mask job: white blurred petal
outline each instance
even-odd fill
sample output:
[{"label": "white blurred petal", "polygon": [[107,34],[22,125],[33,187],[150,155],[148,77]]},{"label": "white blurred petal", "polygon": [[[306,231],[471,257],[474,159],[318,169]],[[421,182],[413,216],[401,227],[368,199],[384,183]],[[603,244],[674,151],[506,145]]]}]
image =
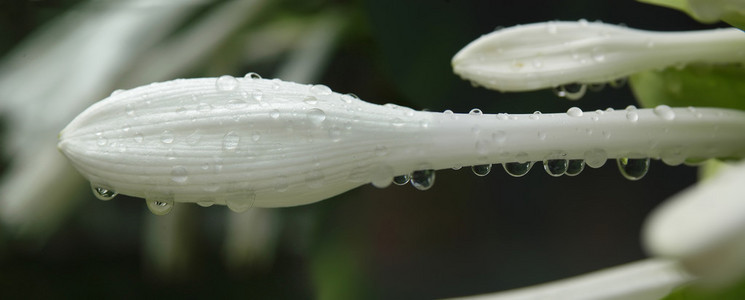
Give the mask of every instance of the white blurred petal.
[{"label": "white blurred petal", "polygon": [[640,30],[596,22],[579,21],[575,22],[551,22],[520,25],[495,31],[477,39],[458,52],[452,60],[454,72],[463,78],[483,87],[503,91],[524,91],[548,88],[571,83],[602,83],[642,71],[695,62],[716,63],[745,62],[745,33],[735,28],[685,32],[656,32]]},{"label": "white blurred petal", "polygon": [[644,230],[644,242],[649,251],[655,255],[679,260],[693,273],[700,276],[707,282],[718,284],[725,284],[741,278],[745,273],[745,185],[741,182],[745,176],[745,163],[739,163],[733,167],[722,170],[719,174],[684,191],[664,203],[650,216]]},{"label": "white blurred petal", "polygon": [[621,300],[626,299],[643,300],[647,299],[652,300],[660,299],[669,293],[676,287],[691,280],[691,276],[682,271],[675,262],[659,259],[649,259],[591,273],[544,284],[497,293],[460,298],[460,299],[507,300],[596,300],[600,299],[609,300],[614,299]]}]

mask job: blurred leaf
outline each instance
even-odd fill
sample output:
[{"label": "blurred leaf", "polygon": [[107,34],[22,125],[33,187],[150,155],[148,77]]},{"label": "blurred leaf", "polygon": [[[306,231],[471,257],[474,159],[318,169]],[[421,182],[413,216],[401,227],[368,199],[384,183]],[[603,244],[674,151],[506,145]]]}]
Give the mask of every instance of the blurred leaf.
[{"label": "blurred leaf", "polygon": [[692,284],[682,286],[676,289],[662,299],[664,300],[707,300],[711,299],[726,300],[745,299],[745,277],[734,284],[723,288],[702,288]]},{"label": "blurred leaf", "polygon": [[640,2],[676,9],[684,12],[698,21],[704,23],[714,23],[721,20],[733,26],[741,29],[745,29],[745,13],[739,0],[719,0],[721,1],[701,0],[637,0]]},{"label": "blurred leaf", "polygon": [[637,99],[644,107],[652,107],[662,104],[680,107],[685,106],[716,107],[740,109],[745,110],[745,85],[741,83],[745,78],[745,67],[741,65],[714,65],[692,64],[681,69],[675,68],[669,68],[659,71],[647,71],[631,75],[630,84]]}]

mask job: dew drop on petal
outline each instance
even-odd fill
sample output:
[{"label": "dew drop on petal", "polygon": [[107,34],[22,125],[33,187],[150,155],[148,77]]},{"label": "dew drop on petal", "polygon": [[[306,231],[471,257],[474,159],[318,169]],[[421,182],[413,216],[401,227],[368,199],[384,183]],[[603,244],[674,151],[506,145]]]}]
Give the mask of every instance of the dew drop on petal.
[{"label": "dew drop on petal", "polygon": [[240,140],[240,136],[236,133],[232,131],[230,131],[224,136],[223,141],[222,147],[223,151],[230,152],[234,152],[237,148],[239,144]]},{"label": "dew drop on petal", "polygon": [[188,178],[188,173],[185,167],[181,166],[174,166],[171,171],[171,180],[176,183],[182,184],[186,182]]},{"label": "dew drop on petal", "polygon": [[276,109],[274,109],[270,111],[270,117],[273,119],[278,119],[280,116],[280,111]]},{"label": "dew drop on petal", "polygon": [[544,160],[543,163],[545,171],[551,176],[556,177],[563,175],[567,171],[568,167],[568,161],[565,159],[551,159],[549,160]]},{"label": "dew drop on petal", "polygon": [[576,107],[571,107],[571,108],[567,110],[567,115],[573,117],[580,117],[583,115],[583,111],[580,108]]},{"label": "dew drop on petal", "polygon": [[476,165],[472,166],[472,170],[474,174],[481,177],[486,176],[490,173],[492,166],[491,164],[486,164],[482,165]]},{"label": "dew drop on petal", "polygon": [[568,164],[567,169],[564,173],[568,176],[574,176],[578,175],[584,170],[585,166],[585,161],[580,159],[576,160],[572,159],[574,160],[568,160]]},{"label": "dew drop on petal", "polygon": [[411,175],[410,181],[412,185],[417,189],[422,191],[430,189],[434,185],[435,179],[435,170],[428,169],[430,170],[422,170],[414,171]]},{"label": "dew drop on petal", "polygon": [[107,201],[112,199],[118,195],[119,194],[111,189],[107,188],[91,183],[91,188],[95,197],[100,200]]},{"label": "dew drop on petal", "polygon": [[224,75],[219,77],[216,81],[215,85],[217,89],[217,90],[224,91],[231,91],[235,89],[238,85],[238,81],[232,76],[228,75]]},{"label": "dew drop on petal", "polygon": [[323,96],[332,94],[332,90],[327,86],[322,84],[315,84],[317,85],[312,85],[310,88],[310,92],[317,95]]},{"label": "dew drop on petal", "polygon": [[248,72],[250,73],[245,74],[244,79],[250,80],[257,79],[262,79],[262,78],[258,73],[252,72]]},{"label": "dew drop on petal", "polygon": [[476,108],[475,108],[469,111],[470,116],[471,115],[483,115],[483,113],[480,109]]},{"label": "dew drop on petal", "polygon": [[[226,204],[230,210],[237,213],[241,213],[246,211],[253,207],[256,197],[255,193],[251,192],[246,193],[241,193],[239,198],[231,198],[226,200]],[[232,197],[238,197],[236,195]]]},{"label": "dew drop on petal", "polygon": [[653,110],[654,114],[661,118],[665,120],[671,121],[675,118],[675,114],[674,112],[669,106],[665,105],[657,105]]},{"label": "dew drop on petal", "polygon": [[393,177],[393,183],[400,186],[409,183],[410,179],[410,175],[406,174],[408,175],[401,175]]},{"label": "dew drop on petal", "polygon": [[631,159],[629,158],[618,158],[617,163],[618,167],[621,173],[625,178],[633,181],[641,179],[645,176],[649,169],[650,163],[650,158]]},{"label": "dew drop on petal", "polygon": [[310,122],[314,125],[319,126],[324,122],[326,118],[326,113],[322,110],[317,108],[313,108],[309,110],[308,109],[307,117]]},{"label": "dew drop on petal", "polygon": [[174,142],[174,135],[168,130],[164,130],[161,135],[161,142],[166,144],[170,144]]},{"label": "dew drop on petal", "polygon": [[514,177],[521,177],[525,175],[529,172],[533,165],[533,162],[511,162],[509,163],[505,163],[504,162],[503,167],[506,173]]},{"label": "dew drop on petal", "polygon": [[633,123],[637,122],[639,117],[638,118],[638,114],[634,111],[628,111],[626,114],[626,119]]},{"label": "dew drop on petal", "polygon": [[174,202],[172,198],[162,198],[161,197],[154,199],[145,199],[148,209],[154,214],[160,216],[168,214],[173,208]]},{"label": "dew drop on petal", "polygon": [[584,157],[585,163],[589,166],[593,168],[599,168],[603,166],[606,162],[608,158],[606,151],[602,149],[591,149],[593,150],[588,150],[584,153]]}]

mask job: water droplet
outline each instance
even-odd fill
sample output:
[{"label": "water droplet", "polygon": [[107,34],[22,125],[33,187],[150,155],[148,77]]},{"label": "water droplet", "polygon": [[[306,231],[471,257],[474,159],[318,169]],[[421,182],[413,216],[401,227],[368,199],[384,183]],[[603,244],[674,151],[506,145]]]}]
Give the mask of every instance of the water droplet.
[{"label": "water droplet", "polygon": [[453,115],[454,113],[453,111],[448,109],[449,110],[445,110],[443,113],[443,114],[448,115]]},{"label": "water droplet", "polygon": [[563,175],[567,171],[568,167],[568,161],[565,159],[551,159],[549,160],[544,160],[543,163],[545,171],[551,176],[556,177]]},{"label": "water droplet", "polygon": [[398,175],[400,176],[395,176],[393,179],[393,183],[400,186],[409,183],[410,179],[410,175]]},{"label": "water droplet", "polygon": [[223,151],[234,152],[237,148],[239,144],[240,140],[240,136],[236,133],[232,131],[230,131],[224,136],[223,141],[223,146],[222,144]]},{"label": "water droplet", "polygon": [[578,83],[569,84],[561,85],[555,88],[554,89],[554,93],[559,97],[565,98],[569,100],[577,100],[582,98],[586,93],[587,89],[587,85]]},{"label": "water droplet", "polygon": [[546,23],[546,29],[547,33],[552,34],[556,34],[558,30],[556,23],[552,21],[550,21]]},{"label": "water droplet", "polygon": [[483,165],[476,165],[472,166],[472,170],[475,175],[480,176],[482,177],[487,175],[490,173],[492,166],[491,164],[485,164]]},{"label": "water droplet", "polygon": [[274,109],[270,111],[270,117],[273,119],[277,119],[280,117],[280,113],[279,110],[275,109]]},{"label": "water droplet", "polygon": [[261,135],[260,132],[256,131],[254,131],[251,135],[251,139],[253,142],[257,142],[261,139]]},{"label": "water droplet", "polygon": [[529,172],[533,165],[533,162],[512,162],[508,163],[504,163],[503,166],[505,172],[514,177],[521,177],[525,175]]},{"label": "water droplet", "polygon": [[202,102],[203,103],[199,103],[199,104],[197,107],[197,111],[202,112],[209,112],[212,108],[212,106],[210,104]]},{"label": "water droplet", "polygon": [[110,95],[111,96],[115,96],[120,94],[126,90],[121,89],[117,89],[113,91]]},{"label": "water droplet", "polygon": [[226,200],[226,204],[231,211],[238,213],[244,212],[253,207],[256,197],[255,193],[250,192],[243,194],[238,194],[242,196],[241,198],[231,198]]},{"label": "water droplet", "polygon": [[173,208],[174,202],[172,198],[164,197],[159,197],[156,199],[145,199],[148,209],[154,214],[160,216],[168,214]]},{"label": "water droplet", "polygon": [[654,114],[663,119],[669,121],[674,119],[675,118],[675,114],[674,112],[669,106],[665,105],[658,105],[653,109],[654,113]]},{"label": "water droplet", "polygon": [[202,201],[198,201],[197,204],[202,207],[209,207],[214,205],[214,201],[210,200],[206,200]]},{"label": "water droplet", "polygon": [[315,84],[317,85],[312,85],[310,88],[311,93],[313,93],[317,95],[323,96],[332,94],[332,91],[328,86],[320,84]]},{"label": "water droplet", "polygon": [[568,165],[567,169],[564,173],[568,176],[575,176],[579,174],[584,170],[585,166],[585,161],[580,159],[581,160],[568,160]]},{"label": "water droplet", "polygon": [[261,101],[264,99],[264,95],[263,91],[259,89],[256,89],[251,92],[251,97],[256,101]]},{"label": "water droplet", "polygon": [[393,170],[390,166],[384,165],[376,166],[372,172],[371,183],[374,186],[378,188],[383,188],[388,187],[391,183],[393,179]]},{"label": "water droplet", "polygon": [[621,173],[625,178],[633,181],[638,180],[644,177],[649,170],[650,162],[650,158],[631,159],[629,158],[617,158],[617,164]]},{"label": "water droplet", "polygon": [[589,166],[593,168],[599,168],[603,166],[607,160],[608,156],[605,150],[599,149],[593,149],[587,151],[584,153],[585,163]]},{"label": "water droplet", "polygon": [[588,21],[585,19],[583,18],[578,20],[579,25],[583,27],[587,27],[588,25]]},{"label": "water droplet", "polygon": [[186,182],[188,178],[188,173],[185,167],[181,166],[174,166],[171,171],[171,180],[177,183],[182,184]]},{"label": "water droplet", "polygon": [[216,81],[215,85],[217,89],[217,90],[224,91],[231,91],[235,89],[238,85],[238,81],[233,77],[229,75],[224,75],[219,77]]},{"label": "water droplet", "polygon": [[133,137],[135,141],[135,142],[140,143],[142,143],[144,139],[143,135],[142,134],[138,132],[139,133],[135,133],[134,137]]},{"label": "water droplet", "polygon": [[332,141],[337,142],[337,141],[341,140],[342,131],[338,126],[334,125],[328,130],[329,137]]},{"label": "water droplet", "polygon": [[660,155],[662,161],[666,164],[672,166],[676,166],[681,164],[686,161],[686,155],[682,147],[674,147],[674,148],[663,150]]},{"label": "water droplet", "polygon": [[529,118],[533,120],[538,120],[540,118],[541,112],[539,111],[535,111],[533,114],[529,115]]},{"label": "water droplet", "polygon": [[324,111],[320,109],[316,108],[311,108],[313,109],[308,110],[307,117],[310,122],[314,125],[319,126],[325,121],[326,117],[326,115]]},{"label": "water droplet", "polygon": [[567,110],[567,115],[573,117],[580,117],[583,115],[583,111],[580,108],[576,107],[571,107],[571,108]]},{"label": "water droplet", "polygon": [[637,122],[638,120],[638,114],[634,111],[628,111],[626,115],[627,120],[628,120],[632,122]]},{"label": "water droplet", "polygon": [[483,115],[483,113],[480,109],[476,108],[475,108],[471,110],[470,110],[469,114],[472,115]]},{"label": "water droplet", "polygon": [[403,126],[405,124],[403,120],[397,117],[391,120],[391,124],[394,126],[399,127]]},{"label": "water droplet", "polygon": [[174,142],[174,135],[168,130],[164,130],[161,135],[161,142],[166,144],[170,144]]},{"label": "water droplet", "polygon": [[532,63],[532,64],[534,68],[538,69],[542,68],[543,64],[543,62],[539,59],[534,59]]},{"label": "water droplet", "polygon": [[414,171],[411,175],[410,181],[412,185],[417,189],[421,191],[427,190],[431,188],[434,184],[435,180],[435,170],[428,169],[430,170],[422,170]]},{"label": "water droplet", "polygon": [[101,133],[97,133],[98,136],[97,141],[97,145],[100,146],[104,146],[108,143],[108,139],[104,137]]},{"label": "water droplet", "polygon": [[305,103],[311,105],[316,105],[318,103],[318,99],[314,96],[307,96],[304,100]]},{"label": "water droplet", "polygon": [[95,197],[100,200],[106,201],[110,200],[114,198],[118,195],[118,193],[109,188],[107,188],[91,183],[91,188]]},{"label": "water droplet", "polygon": [[262,79],[262,78],[258,73],[252,72],[250,72],[244,75],[244,79],[250,80],[257,79]]}]

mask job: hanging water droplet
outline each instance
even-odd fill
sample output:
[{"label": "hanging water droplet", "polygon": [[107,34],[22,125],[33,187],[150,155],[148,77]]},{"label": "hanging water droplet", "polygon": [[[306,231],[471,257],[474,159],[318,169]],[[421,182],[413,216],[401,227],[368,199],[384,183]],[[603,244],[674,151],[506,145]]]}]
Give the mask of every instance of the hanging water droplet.
[{"label": "hanging water droplet", "polygon": [[422,191],[430,189],[434,185],[435,179],[435,170],[428,169],[430,170],[421,170],[415,171],[411,174],[410,181],[412,185],[417,189]]},{"label": "hanging water droplet", "polygon": [[475,108],[469,111],[470,116],[471,115],[483,115],[483,113],[480,109],[476,108]]},{"label": "hanging water droplet", "polygon": [[[226,200],[226,204],[231,211],[238,213],[244,212],[253,207],[256,197],[255,193],[250,192],[243,194],[239,194],[243,197],[239,198],[231,198]],[[235,197],[237,196],[232,196]]]},{"label": "hanging water droplet", "polygon": [[508,163],[504,163],[503,166],[505,172],[514,177],[521,177],[525,175],[529,172],[533,165],[533,162],[512,162]]},{"label": "hanging water droplet", "polygon": [[649,170],[650,162],[650,158],[631,159],[629,158],[617,158],[617,164],[621,173],[625,178],[633,181],[638,180],[644,177]]},{"label": "hanging water droplet", "polygon": [[371,184],[378,188],[385,188],[389,186],[393,180],[393,170],[390,166],[384,165],[378,165],[372,170],[371,179]]},{"label": "hanging water droplet", "polygon": [[567,115],[573,117],[580,117],[583,115],[583,111],[580,108],[576,107],[571,107],[571,108],[567,110]]},{"label": "hanging water droplet", "polygon": [[197,204],[202,207],[209,207],[214,205],[214,201],[210,200],[206,200],[202,201],[198,201]]},{"label": "hanging water droplet", "polygon": [[232,152],[234,152],[237,148],[239,144],[240,140],[240,136],[236,133],[232,131],[230,131],[224,136],[222,145],[223,151]]},{"label": "hanging water droplet", "polygon": [[171,171],[171,180],[177,183],[182,184],[186,182],[188,178],[188,173],[185,167],[181,166],[174,166]]},{"label": "hanging water droplet", "polygon": [[491,164],[485,164],[483,165],[476,165],[472,166],[472,170],[475,175],[483,177],[483,176],[487,176],[490,173],[492,166]]},{"label": "hanging water droplet", "polygon": [[174,135],[168,130],[164,130],[161,135],[161,142],[167,144],[173,143],[174,141]]},{"label": "hanging water droplet", "polygon": [[665,120],[671,121],[675,118],[675,114],[674,112],[669,106],[665,105],[657,105],[653,110],[655,115]]},{"label": "hanging water droplet", "polygon": [[593,92],[598,92],[603,90],[605,86],[605,83],[592,83],[587,85],[587,89]]},{"label": "hanging water droplet", "polygon": [[313,109],[308,110],[307,117],[310,122],[314,125],[319,126],[325,121],[326,117],[326,115],[324,111],[320,109],[316,108],[311,108]]},{"label": "hanging water droplet", "polygon": [[332,90],[327,86],[322,84],[315,84],[317,85],[312,85],[310,88],[311,93],[313,93],[317,95],[323,96],[332,94]]},{"label": "hanging water droplet", "polygon": [[553,89],[554,93],[559,97],[565,98],[569,100],[578,100],[582,98],[586,93],[587,89],[587,85],[583,84],[575,83],[567,84],[558,86]]},{"label": "hanging water droplet", "polygon": [[235,89],[238,85],[238,81],[232,76],[228,75],[223,75],[218,78],[215,83],[217,90],[224,91],[231,91]]},{"label": "hanging water droplet", "polygon": [[262,79],[262,78],[258,73],[252,72],[250,72],[244,75],[244,79],[250,80],[257,79]]},{"label": "hanging water droplet", "polygon": [[585,163],[589,166],[593,168],[600,168],[606,163],[608,156],[605,150],[601,149],[594,149],[584,152]]},{"label": "hanging water droplet", "polygon": [[160,216],[168,214],[173,208],[174,202],[172,198],[162,198],[160,197],[156,199],[145,199],[148,209],[154,214]]},{"label": "hanging water droplet", "polygon": [[626,115],[627,120],[628,120],[633,123],[638,121],[638,114],[634,111],[628,111]]},{"label": "hanging water droplet", "polygon": [[393,183],[400,186],[409,183],[410,179],[410,175],[406,174],[408,175],[403,175],[395,176],[393,179]]},{"label": "hanging water droplet", "polygon": [[551,176],[556,177],[563,175],[567,171],[568,167],[568,161],[565,159],[551,159],[549,160],[544,160],[543,163],[545,171]]},{"label": "hanging water droplet", "polygon": [[114,198],[119,194],[111,189],[107,188],[91,183],[91,188],[95,197],[100,200],[106,201],[110,200]]},{"label": "hanging water droplet", "polygon": [[585,161],[580,159],[578,160],[568,160],[568,165],[566,170],[565,173],[567,176],[575,176],[579,174],[584,170],[585,166]]}]

